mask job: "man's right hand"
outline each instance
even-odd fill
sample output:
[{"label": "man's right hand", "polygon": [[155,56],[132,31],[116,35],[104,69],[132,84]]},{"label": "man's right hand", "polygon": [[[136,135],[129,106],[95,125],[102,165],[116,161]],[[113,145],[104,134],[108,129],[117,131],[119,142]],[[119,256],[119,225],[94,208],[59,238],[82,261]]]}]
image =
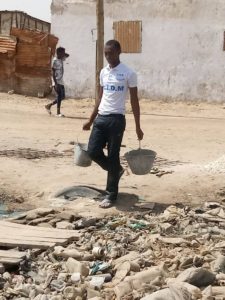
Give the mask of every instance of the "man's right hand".
[{"label": "man's right hand", "polygon": [[92,124],[93,123],[89,121],[83,124],[83,130],[87,130],[86,131],[90,130]]},{"label": "man's right hand", "polygon": [[56,93],[58,90],[58,85],[55,83],[53,87]]}]

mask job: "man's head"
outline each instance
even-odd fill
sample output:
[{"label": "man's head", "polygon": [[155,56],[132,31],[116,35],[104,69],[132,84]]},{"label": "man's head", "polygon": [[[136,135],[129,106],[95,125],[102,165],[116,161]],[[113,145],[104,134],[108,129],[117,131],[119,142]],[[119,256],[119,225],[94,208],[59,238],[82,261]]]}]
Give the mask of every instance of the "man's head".
[{"label": "man's head", "polygon": [[57,58],[62,59],[67,59],[65,58],[69,57],[69,53],[68,55],[65,51],[65,48],[61,47],[58,47],[56,50]]},{"label": "man's head", "polygon": [[106,59],[111,67],[117,66],[120,61],[119,57],[121,53],[121,48],[120,43],[116,40],[108,40],[110,41],[106,42],[104,50],[105,56]]}]

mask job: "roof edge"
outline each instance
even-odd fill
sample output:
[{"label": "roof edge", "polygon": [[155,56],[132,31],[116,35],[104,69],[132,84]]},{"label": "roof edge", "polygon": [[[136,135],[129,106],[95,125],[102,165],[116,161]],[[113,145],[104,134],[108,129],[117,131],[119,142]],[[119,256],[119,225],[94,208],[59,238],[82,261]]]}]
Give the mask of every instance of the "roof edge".
[{"label": "roof edge", "polygon": [[38,18],[34,17],[27,13],[23,11],[17,10],[0,10],[0,14],[3,13],[22,13],[24,15],[28,16],[34,20],[43,22],[43,23],[51,25],[51,23]]}]

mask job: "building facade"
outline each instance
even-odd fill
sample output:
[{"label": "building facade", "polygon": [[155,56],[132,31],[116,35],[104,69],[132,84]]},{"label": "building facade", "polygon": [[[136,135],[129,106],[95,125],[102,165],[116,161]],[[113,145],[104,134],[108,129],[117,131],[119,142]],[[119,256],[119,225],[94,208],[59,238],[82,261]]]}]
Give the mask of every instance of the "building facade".
[{"label": "building facade", "polygon": [[[123,52],[121,60],[135,70],[138,75],[139,89],[141,97],[152,99],[221,101],[225,100],[225,61],[224,42],[225,20],[225,1],[220,0],[115,0],[105,0],[104,12],[105,18],[105,41],[117,37],[123,45]],[[59,44],[65,47],[70,54],[66,67],[65,81],[69,95],[76,98],[95,97],[95,76],[96,0],[52,0],[52,31],[59,39]]]}]

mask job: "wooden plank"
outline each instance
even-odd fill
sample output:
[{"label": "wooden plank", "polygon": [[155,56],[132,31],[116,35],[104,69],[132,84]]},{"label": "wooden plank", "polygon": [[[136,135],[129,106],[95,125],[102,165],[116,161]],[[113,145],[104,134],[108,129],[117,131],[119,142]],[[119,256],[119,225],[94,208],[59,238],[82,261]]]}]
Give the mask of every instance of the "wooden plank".
[{"label": "wooden plank", "polygon": [[0,221],[0,228],[2,227],[7,228],[11,228],[15,229],[16,228],[20,230],[24,229],[33,231],[40,232],[46,232],[56,234],[58,233],[65,238],[73,237],[79,239],[80,235],[80,233],[76,231],[72,230],[57,229],[53,228],[37,227],[28,225],[24,225],[10,222],[2,221]]},{"label": "wooden plank", "polygon": [[21,259],[27,256],[25,255],[28,253],[20,251],[8,250],[0,250],[0,257],[3,258],[5,257],[10,258],[19,258]]},{"label": "wooden plank", "polygon": [[61,241],[63,242],[68,240],[72,240],[73,238],[64,237],[63,235],[58,235],[60,234],[55,235],[51,233],[47,233],[43,232],[43,233],[32,231],[34,232],[27,230],[28,231],[24,230],[17,231],[10,229],[8,231],[8,228],[6,232],[4,232],[0,231],[0,237],[10,237],[14,236],[17,237],[24,237],[22,238],[28,237],[26,238],[30,237],[38,239],[41,238],[46,239],[46,241],[58,242]]},{"label": "wooden plank", "polygon": [[8,235],[6,234],[0,233],[0,243],[2,240],[9,239],[9,237],[15,241],[19,243],[24,240],[33,242],[47,242],[54,243],[56,245],[64,245],[66,244],[68,240],[66,239],[59,239],[49,238],[41,237],[37,237],[22,235],[11,235],[13,234]]},{"label": "wooden plank", "polygon": [[18,258],[19,259],[13,258],[0,258],[0,263],[5,264],[13,265],[17,265],[24,259],[20,259]]},{"label": "wooden plank", "polygon": [[15,222],[0,221],[0,226],[4,226],[8,227],[17,228],[21,229],[25,227],[34,230],[34,229],[39,231],[43,231],[54,232],[54,233],[58,232],[62,234],[62,233],[75,234],[79,234],[73,230],[68,230],[53,228],[37,227],[29,225],[25,225],[14,223]]},{"label": "wooden plank", "polygon": [[0,242],[0,246],[9,247],[20,247],[32,249],[33,248],[47,249],[55,246],[55,243],[45,242],[39,242],[23,240],[24,241],[16,241],[13,239],[7,238],[9,239],[1,239]]}]

